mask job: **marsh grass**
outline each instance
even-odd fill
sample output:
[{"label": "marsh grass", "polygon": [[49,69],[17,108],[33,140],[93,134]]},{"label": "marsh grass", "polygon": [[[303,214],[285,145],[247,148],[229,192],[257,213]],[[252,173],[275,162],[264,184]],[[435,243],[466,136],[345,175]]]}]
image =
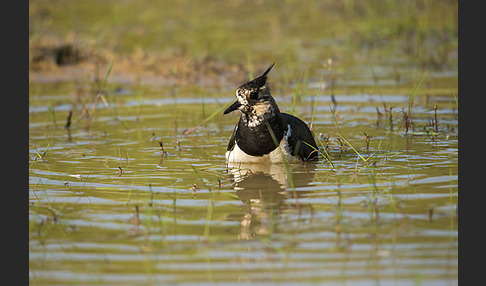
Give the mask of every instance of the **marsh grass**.
[{"label": "marsh grass", "polygon": [[[87,57],[95,55],[104,56],[103,50],[115,50],[119,53],[133,57],[133,61],[140,60],[137,50],[141,47],[150,52],[162,51],[167,55],[191,54],[195,59],[208,55],[216,55],[228,62],[247,63],[248,67],[272,57],[280,57],[288,61],[295,62],[296,45],[292,42],[297,36],[304,43],[315,41],[317,35],[322,39],[334,37],[357,50],[362,46],[371,50],[391,47],[415,59],[418,64],[439,68],[450,63],[451,54],[447,52],[458,44],[454,40],[457,33],[455,14],[457,10],[457,2],[434,3],[429,1],[417,2],[391,1],[379,4],[373,1],[345,1],[345,3],[353,2],[353,5],[345,5],[340,2],[328,2],[318,5],[314,2],[299,3],[293,0],[283,5],[278,1],[267,1],[257,4],[233,3],[229,5],[221,5],[217,3],[195,3],[182,14],[180,9],[182,3],[155,3],[141,7],[130,1],[114,9],[110,3],[101,3],[90,1],[75,4],[59,3],[52,5],[46,1],[30,4],[32,12],[28,14],[32,22],[32,37],[41,38],[46,29],[54,30],[54,34],[69,39],[70,32],[75,31],[82,37],[94,42],[95,46],[86,51]],[[336,53],[332,46],[320,46],[321,51],[314,56],[323,59],[332,52]],[[160,24],[160,19],[167,19],[185,24],[169,28]],[[38,48],[32,44],[30,58],[31,65],[37,64],[36,56]],[[146,30],[122,29],[117,27],[132,27],[138,25],[151,28]],[[52,17],[52,22],[44,23],[42,13],[49,13]],[[305,29],[295,29],[296,22],[305,20]],[[260,48],[264,38],[273,45],[269,48]],[[73,16],[80,20],[69,25],[65,25]],[[380,52],[372,53],[371,61],[379,57]],[[147,66],[153,61],[153,57],[146,56]],[[261,11],[273,11],[272,18]],[[147,11],[159,11],[158,17]],[[389,41],[395,44],[381,45],[377,44]],[[433,49],[438,43],[443,46],[439,49]],[[134,13],[145,17],[131,17]],[[293,14],[295,19],[289,19],[288,14]],[[250,68],[250,79],[254,76]],[[322,17],[323,11],[329,17]],[[176,69],[171,65],[167,70]],[[234,25],[235,20],[242,25]],[[185,27],[195,27],[188,31]],[[330,27],[323,31],[322,27]],[[304,45],[298,49],[306,49]],[[107,27],[93,29],[92,27]]]},{"label": "marsh grass", "polygon": [[213,214],[214,202],[214,195],[210,188],[208,190],[210,194],[210,198],[206,215],[206,221],[204,225],[204,229],[203,236],[206,240],[207,239],[209,238],[210,226]]},{"label": "marsh grass", "polygon": [[341,157],[342,157],[342,153],[344,150],[343,142],[344,143],[354,151],[364,163],[368,163],[368,159],[369,161],[372,157],[373,159],[374,154],[368,155],[367,159],[355,148],[353,146],[342,134],[333,109],[331,106],[329,106],[335,126],[337,130],[337,134],[338,138],[337,138],[341,144],[341,148],[340,149],[341,153]]},{"label": "marsh grass", "polygon": [[67,142],[72,143],[71,126],[71,120],[73,112],[71,109],[68,114],[67,121],[65,127],[64,127],[66,131],[67,137]]},{"label": "marsh grass", "polygon": [[117,146],[119,161],[118,170],[119,168],[119,176],[120,176],[125,172],[129,165],[129,157],[128,152],[125,146],[122,147],[124,147],[125,159],[125,169],[122,168],[122,160],[121,147],[119,146]]},{"label": "marsh grass", "polygon": [[216,116],[216,115],[221,114],[221,112],[229,106],[232,102],[228,102],[228,103],[222,106],[217,110],[214,112],[209,116],[191,128],[185,131],[183,135],[187,135],[194,131],[201,126]]},{"label": "marsh grass", "polygon": [[294,93],[293,99],[291,107],[291,111],[290,114],[294,114],[295,113],[295,109],[297,101],[300,91],[301,84],[302,78],[302,74],[297,82],[296,87]]},{"label": "marsh grass", "polygon": [[315,150],[312,152],[318,152],[326,161],[331,167],[331,169],[334,169],[334,165],[331,158],[330,154],[329,154],[327,149],[319,138],[315,136],[315,137],[324,152],[323,154],[318,147],[317,150],[315,147],[311,145],[306,142],[302,141],[305,144],[313,149]]},{"label": "marsh grass", "polygon": [[[412,121],[412,113],[414,104],[414,100],[417,93],[417,91],[423,80],[426,70],[423,70],[417,82],[414,86],[413,90],[410,96],[409,95],[408,107],[407,111],[404,116],[405,118],[405,134],[407,134]],[[391,108],[390,110],[390,115],[391,113]]]},{"label": "marsh grass", "polygon": [[201,92],[201,108],[202,118],[205,119],[206,117],[205,99],[205,92],[203,89]]},{"label": "marsh grass", "polygon": [[57,130],[57,125],[55,115],[55,110],[52,104],[53,103],[49,103],[48,107],[49,113],[55,130],[56,128]]},{"label": "marsh grass", "polygon": [[37,148],[35,148],[36,155],[37,155],[36,159],[40,160],[44,160],[44,158],[48,151],[50,146],[50,143],[48,143],[46,147],[45,147],[43,152],[42,153],[42,154],[39,152]]},{"label": "marsh grass", "polygon": [[140,122],[141,119],[140,119],[142,107],[144,92],[144,90],[142,86],[140,84],[137,89],[137,103],[136,120],[138,122]]},{"label": "marsh grass", "polygon": [[[105,74],[104,78],[99,89],[96,94],[92,110],[91,111],[88,116],[87,121],[85,128],[88,130],[90,128],[91,122],[95,114],[98,104],[100,100],[104,103],[106,107],[111,109],[111,107],[107,100],[105,96],[107,93],[106,94],[105,89],[107,82],[108,78],[112,70],[114,63],[114,59],[112,59]],[[115,118],[116,116],[116,110],[113,110],[114,114],[113,114]],[[121,120],[122,125],[126,127],[122,121]]]},{"label": "marsh grass", "polygon": [[319,83],[319,87],[316,94],[314,101],[314,106],[312,115],[309,127],[312,132],[313,129],[313,124],[317,108],[318,100],[319,96],[324,85],[324,73],[322,73]]}]

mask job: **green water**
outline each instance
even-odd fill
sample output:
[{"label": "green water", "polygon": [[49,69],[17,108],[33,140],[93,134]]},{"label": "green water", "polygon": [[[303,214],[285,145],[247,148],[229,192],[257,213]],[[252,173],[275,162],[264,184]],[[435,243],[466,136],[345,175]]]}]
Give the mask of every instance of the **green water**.
[{"label": "green water", "polygon": [[[254,283],[268,285],[458,285],[458,144],[457,33],[456,2],[416,1],[414,5],[391,1],[310,2],[299,6],[297,2],[254,1],[258,10],[233,0],[226,5],[186,2],[136,5],[130,1],[118,6],[63,2],[40,1],[30,4],[31,39],[48,34],[63,38],[75,31],[79,41],[103,50],[119,39],[115,52],[130,54],[137,47],[149,51],[186,50],[190,56],[212,55],[219,61],[235,62],[246,67],[255,76],[273,61],[277,62],[269,77],[272,92],[280,108],[312,124],[321,154],[318,161],[289,166],[288,172],[283,165],[226,166],[225,149],[240,114],[223,115],[224,106],[235,101],[234,90],[249,78],[243,73],[240,79],[216,83],[202,81],[185,84],[145,81],[143,75],[132,83],[117,79],[117,60],[100,97],[92,75],[48,83],[30,81],[29,93],[29,280],[31,285],[226,285]],[[108,62],[100,65],[101,77],[108,69]],[[70,128],[65,127],[70,110],[72,114]],[[411,121],[406,131],[406,112]],[[191,34],[179,33],[185,26]],[[85,21],[89,14],[93,21]]]},{"label": "green water", "polygon": [[[171,88],[161,88],[146,92],[141,100],[130,87],[106,108],[100,101],[88,130],[82,127],[86,120],[74,117],[70,130],[63,129],[73,95],[56,93],[43,86],[45,93],[31,95],[29,139],[29,238],[30,280],[35,284],[107,284],[209,282],[330,282],[372,282],[441,281],[453,283],[457,277],[457,159],[458,133],[456,103],[452,97],[428,95],[428,101],[438,105],[438,133],[433,132],[434,109],[419,103],[423,98],[418,96],[413,111],[414,129],[407,136],[402,125],[401,107],[406,108],[408,97],[404,95],[349,94],[336,96],[336,119],[340,133],[367,162],[349,147],[342,153],[335,123],[328,106],[333,106],[329,96],[319,95],[313,132],[330,136],[328,146],[334,169],[322,156],[317,163],[292,166],[293,190],[284,166],[240,166],[239,170],[226,168],[224,152],[237,117],[218,114],[185,137],[186,131],[233,99],[230,91],[203,95],[183,94],[170,98]],[[316,90],[308,89],[309,97],[295,108],[300,117],[309,122]],[[279,103],[291,106],[292,94],[286,97],[276,96]],[[392,129],[382,103],[392,107]],[[371,136],[368,152],[363,132]],[[166,155],[162,156],[158,140],[162,140]],[[379,122],[375,106],[384,114]]]}]

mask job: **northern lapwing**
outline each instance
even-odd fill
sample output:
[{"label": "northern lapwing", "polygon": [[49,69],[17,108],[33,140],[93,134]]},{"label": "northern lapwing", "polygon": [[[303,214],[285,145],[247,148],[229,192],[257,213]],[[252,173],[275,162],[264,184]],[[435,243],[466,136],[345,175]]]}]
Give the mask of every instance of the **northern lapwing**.
[{"label": "northern lapwing", "polygon": [[316,159],[318,154],[313,134],[305,123],[297,117],[280,111],[271,93],[266,77],[274,65],[272,63],[262,75],[242,85],[236,89],[236,101],[224,111],[224,115],[236,110],[241,111],[241,116],[234,130],[227,147],[226,160],[231,163],[282,163],[282,154],[288,162],[303,162]]}]

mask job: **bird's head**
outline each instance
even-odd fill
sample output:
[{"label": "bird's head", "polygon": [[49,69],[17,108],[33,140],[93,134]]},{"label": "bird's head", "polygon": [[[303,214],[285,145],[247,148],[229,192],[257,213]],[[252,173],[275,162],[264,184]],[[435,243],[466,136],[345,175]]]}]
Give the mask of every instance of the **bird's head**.
[{"label": "bird's head", "polygon": [[270,114],[279,112],[275,101],[271,95],[270,88],[267,82],[267,75],[275,64],[271,64],[263,74],[249,82],[242,85],[236,89],[236,101],[224,111],[224,115],[233,111],[238,110],[247,116],[243,118],[249,121],[261,120],[265,114]]}]

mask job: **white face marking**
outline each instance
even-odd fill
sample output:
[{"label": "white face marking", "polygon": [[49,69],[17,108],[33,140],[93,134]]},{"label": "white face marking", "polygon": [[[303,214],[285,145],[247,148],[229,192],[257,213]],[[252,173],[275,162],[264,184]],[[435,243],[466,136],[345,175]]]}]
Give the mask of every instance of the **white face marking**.
[{"label": "white face marking", "polygon": [[[263,124],[265,120],[271,117],[275,114],[275,108],[279,109],[278,108],[270,94],[270,91],[267,85],[265,85],[257,89],[250,89],[241,87],[236,90],[236,96],[237,102],[241,104],[237,109],[243,113],[242,119],[245,124],[249,127],[255,127]],[[259,92],[258,99],[250,99],[250,94],[253,92]]]},{"label": "white face marking", "polygon": [[246,97],[244,91],[237,89],[236,91],[236,95],[237,101],[242,105],[238,108],[241,110],[245,108],[245,107],[249,105]]}]

